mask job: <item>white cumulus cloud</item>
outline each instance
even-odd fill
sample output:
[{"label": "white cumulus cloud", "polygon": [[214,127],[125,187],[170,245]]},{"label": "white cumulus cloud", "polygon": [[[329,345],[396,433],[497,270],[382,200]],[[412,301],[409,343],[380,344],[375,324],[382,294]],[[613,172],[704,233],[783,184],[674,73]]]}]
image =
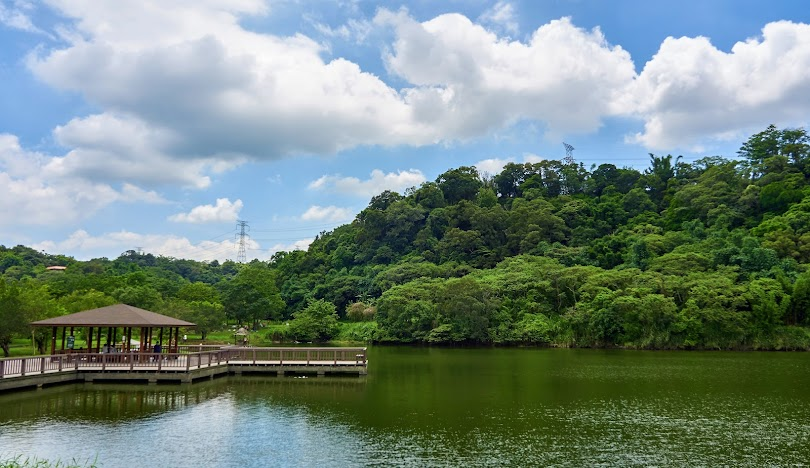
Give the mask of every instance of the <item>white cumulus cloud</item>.
[{"label": "white cumulus cloud", "polygon": [[[331,153],[361,144],[401,144],[416,136],[407,105],[397,91],[344,58],[324,62],[322,45],[301,34],[287,37],[257,33],[240,27],[242,17],[267,13],[264,2],[164,2],[156,0],[123,0],[114,2],[54,1],[54,6],[67,18],[75,19],[62,49],[37,49],[27,62],[37,77],[56,88],[78,92],[101,110],[98,114],[75,120],[57,130],[57,140],[73,149],[61,168],[72,173],[135,181],[152,180],[155,184],[176,183],[204,187],[210,182],[203,176],[212,160],[271,159],[303,153]],[[194,163],[188,171],[165,170],[176,163]]]},{"label": "white cumulus cloud", "polygon": [[350,220],[353,216],[353,212],[348,208],[337,207],[332,205],[323,207],[317,205],[313,205],[306,210],[301,216],[301,220],[312,221],[322,220],[333,221],[341,221]]},{"label": "white cumulus cloud", "polygon": [[[610,113],[610,98],[633,77],[633,65],[624,49],[609,44],[599,30],[585,31],[564,18],[540,27],[527,42],[505,39],[458,14],[443,15],[421,24],[404,12],[380,11],[373,22],[349,25],[361,35],[373,28],[392,28],[395,38],[386,61],[389,70],[405,80],[405,86],[399,90],[347,59],[323,60],[323,45],[303,35],[282,36],[245,30],[240,24],[244,17],[268,14],[264,1],[163,2],[156,0],[123,0],[108,2],[54,0],[52,4],[69,22],[64,28],[62,48],[37,48],[27,62],[35,75],[50,86],[80,93],[101,111],[94,115],[74,119],[55,130],[56,139],[71,151],[53,166],[62,173],[149,185],[178,183],[200,188],[210,185],[207,175],[218,161],[276,158],[305,153],[328,154],[362,145],[421,145],[477,137],[521,119],[538,119],[554,131],[591,131],[598,127],[603,116]],[[510,3],[501,2],[485,17],[509,28],[515,13]],[[179,164],[190,165],[185,171],[172,170]]]},{"label": "white cumulus cloud", "polygon": [[483,13],[479,18],[480,22],[487,23],[503,28],[507,32],[513,34],[517,34],[519,29],[514,6],[509,2],[503,1],[499,1]]},{"label": "white cumulus cloud", "polygon": [[714,139],[738,138],[742,132],[762,129],[766,124],[802,125],[807,123],[810,115],[810,25],[781,21],[767,24],[762,31],[762,37],[736,43],[729,52],[720,51],[705,37],[666,38],[655,56],[648,62],[623,99],[617,103],[625,113],[638,115],[645,120],[644,130],[628,138],[651,149],[689,148]]},{"label": "white cumulus cloud", "polygon": [[338,175],[325,175],[309,184],[309,188],[365,197],[377,195],[386,190],[401,192],[410,187],[418,185],[426,181],[424,174],[416,169],[386,173],[378,169],[371,171],[370,179],[364,180],[354,177],[342,177]]},{"label": "white cumulus cloud", "polygon": [[[159,256],[189,259],[201,261],[217,261],[235,260],[239,249],[238,241],[231,239],[217,241],[207,240],[194,242],[185,237],[175,235],[138,233],[124,230],[93,235],[84,230],[77,230],[65,239],[57,241],[49,240],[31,244],[32,248],[48,252],[68,252],[77,259],[86,259],[110,256],[109,251],[125,252],[139,246],[144,252]],[[258,242],[248,238],[246,242],[246,251],[248,260],[255,258],[267,261],[276,251],[306,250],[313,239],[309,238],[285,244],[280,243],[264,250]]]},{"label": "white cumulus cloud", "polygon": [[[668,38],[639,74],[628,51],[608,40],[599,28],[583,29],[566,17],[543,24],[524,39],[511,39],[518,27],[516,8],[506,0],[499,1],[475,20],[451,12],[420,22],[405,10],[379,9],[371,22],[351,22],[334,29],[315,25],[319,35],[362,41],[367,37],[394,37],[382,45],[388,76],[378,76],[346,58],[329,59],[323,44],[300,33],[286,36],[245,29],[245,19],[273,14],[267,2],[259,0],[166,2],[158,0],[52,0],[49,4],[62,18],[58,32],[63,41],[43,45],[30,52],[27,64],[36,77],[52,87],[81,94],[97,112],[70,120],[54,130],[55,139],[68,150],[45,166],[52,174],[106,183],[130,183],[140,187],[175,186],[205,188],[211,185],[210,175],[252,160],[267,160],[306,154],[331,154],[360,146],[425,145],[479,138],[523,120],[538,122],[550,137],[597,131],[607,117],[632,118],[644,123],[644,130],[627,138],[652,149],[666,149],[699,143],[770,123],[802,125],[810,113],[810,26],[784,21],[766,24],[761,37],[737,43],[730,52],[719,51],[707,38]],[[7,24],[12,14],[8,8],[2,13]]]},{"label": "white cumulus cloud", "polygon": [[21,2],[17,1],[14,6],[7,6],[0,1],[0,24],[10,28],[35,33],[43,33],[43,31],[34,25],[27,11],[33,9],[33,6],[27,2]]},{"label": "white cumulus cloud", "polygon": [[[492,158],[483,160],[476,163],[474,165],[481,174],[486,173],[494,176],[500,173],[506,164],[517,162],[517,158]],[[529,164],[537,163],[543,160],[545,158],[532,154],[525,154],[522,163],[531,163]]]},{"label": "white cumulus cloud", "polygon": [[227,198],[219,198],[214,205],[202,205],[194,207],[187,213],[180,213],[169,216],[169,220],[174,222],[193,223],[209,223],[232,222],[237,220],[239,213],[243,206],[243,202],[239,199],[233,202]]},{"label": "white cumulus cloud", "polygon": [[56,175],[51,169],[54,159],[44,154],[30,151],[22,148],[17,137],[9,134],[0,134],[0,187],[3,187],[3,194],[0,198],[0,227],[8,227],[21,224],[26,225],[41,225],[62,226],[90,217],[104,207],[117,202],[134,202],[161,203],[165,202],[157,192],[145,190],[133,184],[122,184],[119,190],[108,184],[90,181],[82,178]]},{"label": "white cumulus cloud", "polygon": [[299,240],[290,243],[279,243],[275,244],[266,251],[271,254],[266,256],[268,259],[274,252],[286,251],[301,250],[306,251],[311,243],[314,241],[314,238],[307,238]]},{"label": "white cumulus cloud", "polygon": [[538,28],[527,42],[505,39],[458,14],[445,14],[420,24],[403,11],[395,13],[383,9],[376,17],[379,23],[391,25],[397,31],[391,54],[386,57],[387,68],[416,86],[405,91],[406,99],[420,123],[430,125],[438,131],[442,138],[470,138],[523,119],[542,121],[552,134],[574,132],[591,132],[600,127],[602,117],[613,114],[613,102],[635,76],[634,65],[628,52],[618,46],[609,44],[598,27],[589,31],[576,27],[569,18],[555,20]]}]

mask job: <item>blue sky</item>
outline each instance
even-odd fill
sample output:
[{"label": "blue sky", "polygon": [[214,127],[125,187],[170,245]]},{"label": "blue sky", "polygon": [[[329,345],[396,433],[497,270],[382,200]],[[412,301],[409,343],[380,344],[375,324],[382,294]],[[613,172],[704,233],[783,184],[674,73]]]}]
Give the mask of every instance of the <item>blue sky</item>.
[{"label": "blue sky", "polygon": [[810,113],[810,9],[799,1],[603,1],[597,0],[372,2],[368,1],[154,0],[0,0],[0,245],[23,245],[79,258],[114,257],[136,247],[157,255],[204,260],[236,259],[236,220],[249,221],[248,258],[267,259],[274,251],[305,248],[317,233],[350,221],[375,194],[387,189],[401,192],[463,164],[494,175],[506,163],[562,158],[563,140],[575,146],[574,158],[588,166],[605,162],[645,169],[649,153],[681,155],[688,161],[713,154],[733,157],[744,139],[772,123],[782,126],[807,126]]}]

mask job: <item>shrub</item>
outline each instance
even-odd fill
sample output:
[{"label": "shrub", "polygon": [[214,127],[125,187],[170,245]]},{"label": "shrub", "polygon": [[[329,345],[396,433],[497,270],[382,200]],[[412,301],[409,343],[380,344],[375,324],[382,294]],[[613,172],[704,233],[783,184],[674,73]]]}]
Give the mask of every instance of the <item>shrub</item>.
[{"label": "shrub", "polygon": [[290,333],[295,340],[311,342],[314,341],[320,342],[327,341],[333,337],[338,332],[338,326],[336,308],[333,304],[322,299],[317,300],[310,300],[306,308],[294,314],[294,318],[289,325]]}]

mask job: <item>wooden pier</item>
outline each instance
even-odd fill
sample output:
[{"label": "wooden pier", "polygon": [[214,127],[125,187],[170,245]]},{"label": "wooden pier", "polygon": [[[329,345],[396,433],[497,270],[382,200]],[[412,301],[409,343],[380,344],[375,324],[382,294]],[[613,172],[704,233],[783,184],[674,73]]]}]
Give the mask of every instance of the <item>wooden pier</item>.
[{"label": "wooden pier", "polygon": [[218,375],[255,373],[282,376],[286,374],[314,374],[319,375],[334,374],[367,375],[367,348],[301,348],[208,347],[198,346],[188,346],[180,348],[178,353],[76,353],[0,359],[0,391],[34,387],[40,387],[71,382],[122,381],[153,383],[163,382],[188,383],[207,378],[211,379]]}]

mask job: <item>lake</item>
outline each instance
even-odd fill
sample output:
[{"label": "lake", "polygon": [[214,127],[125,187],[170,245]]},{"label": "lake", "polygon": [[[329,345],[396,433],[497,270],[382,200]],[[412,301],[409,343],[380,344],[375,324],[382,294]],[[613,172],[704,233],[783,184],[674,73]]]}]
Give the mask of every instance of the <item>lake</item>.
[{"label": "lake", "polygon": [[80,384],[0,395],[0,459],[19,454],[68,462],[73,460],[113,467],[214,466],[218,467],[311,466],[581,466],[585,465],[732,466],[798,465],[810,463],[810,353],[696,352],[542,349],[445,349],[377,346],[369,349],[369,376],[357,378],[248,376],[226,378],[189,385],[156,385]]}]

